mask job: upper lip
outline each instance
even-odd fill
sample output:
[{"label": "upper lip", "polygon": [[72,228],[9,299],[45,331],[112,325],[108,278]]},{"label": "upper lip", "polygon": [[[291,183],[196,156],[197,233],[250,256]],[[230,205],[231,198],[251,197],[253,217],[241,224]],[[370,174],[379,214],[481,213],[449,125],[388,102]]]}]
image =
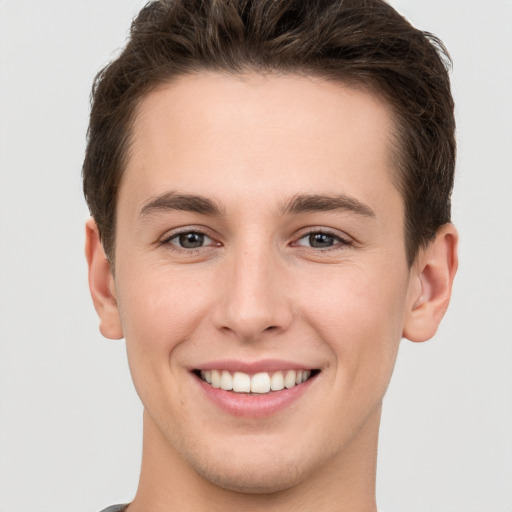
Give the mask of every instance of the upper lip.
[{"label": "upper lip", "polygon": [[272,359],[267,359],[255,361],[245,361],[224,359],[206,362],[190,369],[193,370],[226,370],[232,372],[240,372],[250,374],[254,374],[264,372],[271,372],[283,370],[311,370],[316,368],[307,364],[284,360]]}]

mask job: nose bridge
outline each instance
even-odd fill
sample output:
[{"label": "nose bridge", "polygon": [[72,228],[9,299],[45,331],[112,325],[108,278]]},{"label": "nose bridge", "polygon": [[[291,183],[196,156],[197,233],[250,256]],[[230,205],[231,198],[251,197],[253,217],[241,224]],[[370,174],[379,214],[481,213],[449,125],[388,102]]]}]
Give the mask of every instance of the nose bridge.
[{"label": "nose bridge", "polygon": [[285,273],[280,262],[279,254],[266,239],[266,244],[254,241],[241,247],[234,247],[226,261],[223,276],[222,296],[218,304],[217,319],[217,326],[223,330],[235,333],[241,338],[247,340],[256,338],[266,331],[281,331],[285,329],[291,320],[292,313],[287,297],[286,286],[284,286]]}]

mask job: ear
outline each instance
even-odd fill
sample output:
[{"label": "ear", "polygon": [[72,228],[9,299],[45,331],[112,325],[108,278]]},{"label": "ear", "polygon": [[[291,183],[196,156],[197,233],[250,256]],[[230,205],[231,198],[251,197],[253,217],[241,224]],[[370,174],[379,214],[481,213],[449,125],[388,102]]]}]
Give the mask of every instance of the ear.
[{"label": "ear", "polygon": [[425,248],[420,251],[411,270],[408,297],[408,304],[403,332],[403,337],[415,342],[427,341],[434,336],[443,317],[448,307],[451,295],[453,281],[458,265],[457,247],[458,243],[458,234],[453,224],[446,224],[440,228],[434,240]]},{"label": "ear", "polygon": [[110,265],[102,246],[100,238],[99,231],[94,219],[90,218],[86,223],[86,245],[85,250],[89,273],[89,285],[90,291],[95,308],[100,320],[100,333],[107,338],[114,339],[119,339],[123,337],[123,333],[117,304],[115,284]]}]

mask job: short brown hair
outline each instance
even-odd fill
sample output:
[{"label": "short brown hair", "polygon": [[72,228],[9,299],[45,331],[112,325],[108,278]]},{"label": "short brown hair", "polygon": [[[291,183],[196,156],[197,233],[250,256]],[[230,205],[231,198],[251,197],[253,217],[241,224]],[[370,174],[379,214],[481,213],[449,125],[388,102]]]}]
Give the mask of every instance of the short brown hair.
[{"label": "short brown hair", "polygon": [[187,73],[212,70],[234,74],[252,70],[266,73],[274,71],[307,74],[369,89],[389,103],[395,115],[396,133],[396,183],[404,198],[406,251],[409,264],[413,262],[418,250],[434,237],[439,227],[450,221],[450,202],[455,166],[455,133],[454,109],[448,74],[450,58],[441,41],[431,34],[416,29],[383,0],[155,0],[148,3],[133,21],[129,41],[119,57],[99,72],[94,82],[87,147],[83,168],[84,193],[91,213],[97,223],[107,256],[113,264],[115,242],[116,200],[129,149],[134,112],[141,99],[157,86]]}]

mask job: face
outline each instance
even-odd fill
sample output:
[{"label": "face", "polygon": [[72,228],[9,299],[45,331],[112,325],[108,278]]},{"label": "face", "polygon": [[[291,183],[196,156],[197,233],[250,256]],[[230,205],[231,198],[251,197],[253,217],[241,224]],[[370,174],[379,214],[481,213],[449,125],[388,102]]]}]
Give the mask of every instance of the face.
[{"label": "face", "polygon": [[390,378],[411,297],[411,275],[405,256],[403,202],[392,181],[393,167],[390,142],[393,126],[389,108],[377,98],[365,92],[318,79],[285,75],[230,77],[208,73],[187,76],[148,95],[139,107],[134,126],[134,141],[119,193],[114,278],[112,283],[134,383],[145,408],[145,427],[168,458],[180,461],[202,478],[228,489],[261,492],[281,490],[354,461],[377,435],[381,402]]}]

